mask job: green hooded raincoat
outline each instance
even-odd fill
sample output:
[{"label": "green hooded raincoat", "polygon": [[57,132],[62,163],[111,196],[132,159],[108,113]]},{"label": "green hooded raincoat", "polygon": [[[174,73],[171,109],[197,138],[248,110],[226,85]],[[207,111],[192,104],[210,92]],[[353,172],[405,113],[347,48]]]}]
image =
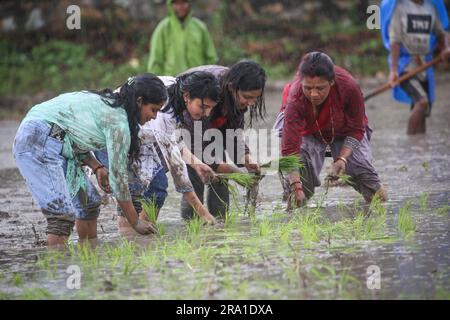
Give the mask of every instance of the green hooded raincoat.
[{"label": "green hooded raincoat", "polygon": [[189,14],[183,23],[179,21],[172,7],[172,0],[167,0],[168,15],[157,26],[152,36],[150,44],[150,55],[148,65],[148,71],[160,75],[169,75],[174,76],[190,68],[201,65],[217,63],[217,56],[215,48],[206,26],[203,22]]}]

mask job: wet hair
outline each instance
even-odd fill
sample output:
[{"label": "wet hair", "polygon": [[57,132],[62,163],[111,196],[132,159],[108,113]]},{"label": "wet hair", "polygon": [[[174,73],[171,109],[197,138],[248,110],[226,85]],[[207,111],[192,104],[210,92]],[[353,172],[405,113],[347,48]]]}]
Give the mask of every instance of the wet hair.
[{"label": "wet hair", "polygon": [[266,74],[263,68],[256,62],[248,60],[243,60],[233,65],[221,78],[221,83],[223,98],[220,104],[220,108],[216,109],[215,115],[216,117],[219,110],[228,117],[229,122],[237,125],[238,119],[242,114],[242,112],[239,108],[239,100],[237,94],[238,90],[245,91],[262,90],[261,94],[258,98],[254,105],[250,106],[250,127],[254,119],[256,122],[259,118],[263,119],[266,114],[264,94],[266,79]]},{"label": "wet hair", "polygon": [[324,79],[330,82],[334,80],[335,76],[334,68],[334,64],[331,58],[325,53],[316,51],[308,53],[303,57],[299,66],[299,73],[302,78],[307,77],[319,77]]},{"label": "wet hair", "polygon": [[140,148],[140,140],[138,136],[139,129],[140,111],[137,102],[138,98],[142,97],[142,104],[160,104],[165,102],[168,98],[167,90],[164,84],[156,75],[149,73],[145,73],[134,77],[130,77],[128,81],[118,87],[114,92],[110,89],[96,90],[90,90],[90,92],[95,93],[104,98],[103,101],[112,108],[116,108],[120,107],[124,108],[127,114],[131,138],[130,148],[128,154],[130,164],[131,163],[138,159]]},{"label": "wet hair", "polygon": [[176,78],[176,82],[168,87],[169,99],[167,106],[161,111],[167,113],[173,113],[174,117],[178,118],[181,123],[184,123],[184,118],[183,114],[187,107],[184,100],[183,94],[188,93],[191,100],[192,99],[201,99],[202,101],[207,98],[215,102],[220,101],[221,90],[219,83],[215,76],[211,72],[198,71],[182,75]]}]

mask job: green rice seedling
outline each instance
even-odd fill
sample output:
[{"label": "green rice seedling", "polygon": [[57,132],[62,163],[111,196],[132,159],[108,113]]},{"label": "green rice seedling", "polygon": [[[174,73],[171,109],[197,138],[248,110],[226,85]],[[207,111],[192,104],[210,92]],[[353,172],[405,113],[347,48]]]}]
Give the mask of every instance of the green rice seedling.
[{"label": "green rice seedling", "polygon": [[336,290],[339,297],[347,298],[348,299],[352,299],[353,297],[352,291],[348,288],[351,284],[352,285],[358,286],[360,284],[360,280],[359,280],[355,277],[351,275],[350,276],[349,270],[345,269],[344,269],[338,279],[336,285]]},{"label": "green rice seedling", "polygon": [[436,212],[437,214],[442,216],[448,214],[450,211],[450,207],[449,205],[445,205],[445,206],[438,208]]},{"label": "green rice seedling", "polygon": [[286,243],[290,241],[291,231],[292,233],[293,228],[293,224],[289,222],[290,223],[284,224],[281,226],[279,234],[280,234],[280,240],[284,243]]},{"label": "green rice seedling", "polygon": [[359,210],[357,212],[355,216],[350,222],[352,226],[351,231],[352,229],[352,234],[354,239],[359,240],[364,238],[365,220],[365,215],[363,211]]},{"label": "green rice seedling", "polygon": [[121,242],[119,247],[121,250],[121,254],[130,256],[135,254],[137,248],[135,242],[124,238]]},{"label": "green rice seedling", "polygon": [[354,181],[353,183],[351,176],[344,174],[342,174],[338,176],[339,182],[344,185],[354,185]]},{"label": "green rice seedling", "polygon": [[355,213],[361,210],[362,210],[361,204],[363,201],[363,200],[362,196],[358,194],[354,199],[352,209],[354,210],[350,210],[350,212]]},{"label": "green rice seedling", "polygon": [[138,261],[137,263],[136,258],[133,254],[133,256],[125,256],[122,260],[122,272],[124,276],[128,276],[132,274],[138,267]]},{"label": "green rice seedling", "polygon": [[363,239],[368,240],[373,240],[377,239],[382,238],[385,236],[385,223],[386,221],[385,216],[373,216],[375,217],[370,217],[366,218],[364,230]]},{"label": "green rice seedling", "polygon": [[227,210],[225,216],[225,220],[224,224],[225,228],[229,228],[236,224],[237,213],[236,212],[231,210]]},{"label": "green rice seedling", "polygon": [[100,261],[99,259],[99,255],[97,249],[93,249],[89,243],[85,242],[86,243],[78,244],[77,247],[76,253],[75,257],[79,259],[84,266],[94,267],[94,268],[98,266]]},{"label": "green rice seedling", "polygon": [[[238,199],[239,193],[236,187],[236,186],[233,185],[229,183],[229,182],[226,178],[222,177],[221,179],[219,176],[219,180],[222,184],[226,185],[233,199],[234,203],[238,203]],[[211,187],[211,191],[214,193],[217,198],[223,205],[229,209],[227,203],[219,196],[214,187]]]},{"label": "green rice seedling", "polygon": [[369,211],[370,213],[374,213],[381,216],[386,215],[387,212],[385,207],[383,205],[379,196],[377,195],[375,195],[372,199],[369,207]]},{"label": "green rice seedling", "polygon": [[282,172],[291,172],[298,169],[303,168],[303,165],[299,160],[298,156],[294,155],[289,155],[291,156],[283,156],[276,160],[270,161],[262,165],[261,164],[261,168],[270,168],[274,163],[278,162],[278,170]]},{"label": "green rice seedling", "polygon": [[436,288],[435,291],[433,299],[436,300],[450,300],[450,291],[449,291],[445,289],[440,287],[441,288]]},{"label": "green rice seedling", "polygon": [[52,299],[52,296],[50,292],[45,289],[41,288],[26,288],[28,289],[24,289],[20,296],[21,301],[22,300],[37,300]]},{"label": "green rice seedling", "polygon": [[294,267],[291,265],[286,265],[282,267],[283,273],[282,275],[284,280],[285,279],[289,285],[298,285],[299,283],[299,273],[295,266]]},{"label": "green rice seedling", "polygon": [[23,279],[22,275],[18,273],[14,273],[14,274],[11,280],[12,280],[13,285],[15,286],[19,286],[23,284]]},{"label": "green rice seedling", "polygon": [[429,162],[426,161],[422,163],[422,167],[424,168],[427,173],[428,171],[430,166]]},{"label": "green rice seedling", "polygon": [[67,253],[63,251],[59,250],[49,250],[38,254],[38,259],[36,263],[36,267],[45,272],[47,277],[52,278],[56,277],[59,271],[59,267],[63,262],[65,258]]},{"label": "green rice seedling", "polygon": [[241,299],[239,300],[248,299],[248,296],[249,284],[247,280],[243,280],[245,281],[240,281],[236,291],[236,298],[234,299]]},{"label": "green rice seedling", "polygon": [[162,248],[161,249],[163,255],[167,258],[169,257],[176,258],[183,260],[185,260],[188,255],[191,254],[194,249],[193,244],[190,242],[185,238],[177,237],[173,243],[168,243]]},{"label": "green rice seedling", "polygon": [[129,239],[124,239],[116,246],[107,246],[104,250],[113,270],[115,270],[116,266],[119,265],[121,266],[123,274],[128,276],[136,269],[139,263],[136,258],[136,244],[132,241],[127,240]]},{"label": "green rice seedling", "polygon": [[248,245],[247,240],[244,247],[243,245],[243,253],[246,258],[250,262],[256,259],[259,261],[260,261],[261,255],[257,253],[260,251],[256,245]]},{"label": "green rice seedling", "polygon": [[0,301],[3,300],[12,300],[16,297],[13,294],[1,291],[0,292]]},{"label": "green rice seedling", "polygon": [[156,205],[156,202],[155,197],[154,199],[148,200],[141,200],[142,208],[144,211],[144,212],[148,218],[151,223],[156,224],[158,216],[158,209]]},{"label": "green rice seedling", "polygon": [[[38,256],[38,260],[35,264],[40,268],[44,270],[48,270],[52,269],[52,268],[56,270],[58,263],[64,259],[65,255],[65,253],[61,251],[53,250],[49,250],[49,251],[41,253]],[[70,244],[69,247],[70,249]]]},{"label": "green rice seedling", "polygon": [[127,239],[123,238],[120,243],[119,243],[115,246],[113,246],[107,247],[106,252],[107,257],[111,259],[115,260],[119,262],[127,258],[135,258],[136,256],[137,246],[136,248],[136,243]]},{"label": "green rice seedling", "polygon": [[264,218],[260,223],[259,221],[258,230],[258,234],[260,237],[264,237],[269,235],[271,231],[271,226],[270,222],[268,218]]},{"label": "green rice seedling", "polygon": [[283,212],[281,208],[279,209],[274,208],[272,213],[271,218],[273,221],[276,221],[280,222],[285,220],[287,216],[285,212]]},{"label": "green rice seedling", "polygon": [[377,214],[373,216],[368,216],[361,210],[357,212],[356,216],[351,223],[351,227],[349,229],[353,235],[355,240],[370,240],[382,237],[384,236],[385,228],[385,223],[386,217],[382,214]]},{"label": "green rice seedling", "polygon": [[[330,266],[322,265],[319,270],[319,267],[312,267],[309,271],[312,276],[316,279],[320,281],[331,280],[335,278],[336,276],[336,270]],[[320,269],[326,269],[322,271]]]},{"label": "green rice seedling", "polygon": [[283,172],[291,172],[297,169],[300,169],[304,167],[302,163],[299,160],[297,156],[293,155],[289,156],[284,156],[279,159],[279,170]]},{"label": "green rice seedling", "polygon": [[187,230],[189,236],[194,237],[198,236],[200,233],[202,225],[202,221],[200,219],[196,214],[193,218],[188,221],[186,226]]},{"label": "green rice seedling", "polygon": [[146,267],[154,267],[159,269],[162,265],[162,263],[163,259],[162,259],[160,251],[155,248],[150,247],[146,249],[140,254],[139,258],[140,264],[141,264]]},{"label": "green rice seedling", "polygon": [[328,288],[334,288],[334,298],[338,298],[342,297],[351,298],[351,293],[348,287],[351,284],[357,285],[361,282],[356,278],[349,274],[348,270],[344,269],[341,274],[336,271],[334,267],[325,265],[319,267],[315,267],[311,268],[309,272],[312,278],[318,281],[320,286],[325,286]]},{"label": "green rice seedling", "polygon": [[121,259],[121,250],[118,246],[108,245],[109,246],[105,246],[103,250],[104,250],[106,256],[111,266],[112,271],[114,271],[114,270],[120,261]]},{"label": "green rice seedling", "polygon": [[343,211],[347,210],[347,205],[343,202],[340,200],[336,205],[336,209],[339,211]]},{"label": "green rice seedling", "polygon": [[398,229],[402,235],[409,237],[407,236],[409,236],[416,231],[417,226],[415,222],[413,221],[412,216],[411,203],[407,202],[404,206],[400,208],[399,212],[398,223]]},{"label": "green rice seedling", "polygon": [[209,266],[210,266],[214,263],[214,259],[216,255],[215,250],[211,247],[203,246],[199,246],[196,250],[192,251],[189,257],[188,258],[189,263],[193,266],[197,266],[201,269],[204,270]]},{"label": "green rice seedling", "polygon": [[165,225],[161,224],[162,223],[157,222],[159,209],[156,205],[156,199],[154,196],[153,199],[149,200],[141,200],[142,208],[144,212],[148,218],[151,223],[156,226],[156,228],[158,231],[159,235],[164,235],[166,230],[166,229]]},{"label": "green rice seedling", "polygon": [[429,192],[426,192],[422,193],[419,200],[420,204],[420,207],[422,211],[424,211],[428,210],[429,202]]},{"label": "green rice seedling", "polygon": [[296,226],[303,240],[306,247],[310,246],[312,242],[319,242],[319,230],[320,232],[319,223],[320,215],[316,212],[307,212],[299,217],[296,223]]},{"label": "green rice seedling", "polygon": [[228,185],[229,185],[229,180],[233,181],[239,185],[245,188],[249,188],[252,187],[255,181],[254,175],[247,173],[229,173],[225,174],[218,174],[221,183]]},{"label": "green rice seedling", "polygon": [[69,242],[67,246],[68,248],[69,253],[71,257],[75,257],[77,254],[77,246],[79,245],[72,242]]},{"label": "green rice seedling", "polygon": [[202,281],[201,282],[193,283],[193,287],[189,290],[190,294],[190,299],[199,300],[202,298],[205,293],[205,287],[207,284]]},{"label": "green rice seedling", "polygon": [[162,223],[158,222],[156,225],[157,229],[158,229],[159,235],[164,236],[166,233],[166,225]]}]

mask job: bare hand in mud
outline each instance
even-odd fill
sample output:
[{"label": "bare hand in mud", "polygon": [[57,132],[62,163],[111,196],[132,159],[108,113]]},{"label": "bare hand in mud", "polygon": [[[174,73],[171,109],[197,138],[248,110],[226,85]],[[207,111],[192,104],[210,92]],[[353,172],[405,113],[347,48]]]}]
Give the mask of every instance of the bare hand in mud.
[{"label": "bare hand in mud", "polygon": [[306,198],[305,194],[303,190],[299,188],[298,188],[294,190],[291,195],[294,198],[289,202],[296,207],[300,207],[303,205],[304,205]]},{"label": "bare hand in mud", "polygon": [[109,179],[108,170],[105,168],[99,168],[96,172],[96,177],[98,184],[103,191],[107,193],[111,193],[112,191],[109,183]]},{"label": "bare hand in mud", "polygon": [[330,179],[334,179],[337,180],[339,176],[345,174],[346,167],[346,163],[343,161],[338,159],[337,161],[333,163],[331,170],[331,172],[329,175]]},{"label": "bare hand in mud", "polygon": [[208,165],[201,163],[202,164],[197,164],[193,166],[193,167],[197,174],[205,184],[218,181],[218,177],[215,173]]},{"label": "bare hand in mud", "polygon": [[138,219],[135,225],[132,226],[134,230],[138,233],[142,235],[145,235],[153,233],[155,234],[159,233],[157,228],[151,223],[143,220],[142,219]]},{"label": "bare hand in mud", "polygon": [[216,220],[212,214],[211,216],[211,214],[206,207],[202,205],[199,209],[198,207],[198,214],[201,220],[207,224],[215,224],[216,222]]},{"label": "bare hand in mud", "polygon": [[216,219],[210,214],[208,215],[202,216],[201,218],[204,222],[204,224],[209,225],[215,225],[216,223]]},{"label": "bare hand in mud", "polygon": [[260,166],[256,163],[246,163],[245,166],[249,173],[261,174],[261,170]]}]

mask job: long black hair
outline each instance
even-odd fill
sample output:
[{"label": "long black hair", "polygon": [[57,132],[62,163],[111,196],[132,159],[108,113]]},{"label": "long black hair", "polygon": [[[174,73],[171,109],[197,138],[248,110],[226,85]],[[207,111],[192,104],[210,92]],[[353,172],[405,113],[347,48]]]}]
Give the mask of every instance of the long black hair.
[{"label": "long black hair", "polygon": [[221,83],[223,98],[220,104],[220,108],[216,108],[215,116],[220,109],[223,115],[227,116],[229,123],[238,125],[238,120],[241,116],[242,112],[239,107],[239,103],[237,94],[238,90],[245,91],[262,90],[261,94],[258,98],[254,105],[250,106],[250,127],[254,119],[256,122],[259,118],[264,119],[266,113],[264,93],[266,80],[266,74],[263,68],[256,62],[249,60],[243,60],[230,67],[230,69],[221,77]]},{"label": "long black hair", "polygon": [[173,116],[177,118],[183,125],[184,121],[184,117],[183,114],[186,109],[186,106],[183,95],[188,92],[190,99],[205,99],[207,98],[215,102],[220,100],[221,89],[218,80],[211,72],[197,71],[194,72],[182,75],[176,78],[176,82],[168,88],[169,99],[168,103],[162,112],[169,113],[173,113]]},{"label": "long black hair", "polygon": [[165,102],[168,98],[167,90],[164,84],[156,75],[149,73],[145,73],[128,79],[128,81],[118,87],[114,92],[110,89],[97,90],[91,90],[89,91],[99,95],[104,98],[103,101],[113,108],[123,107],[127,113],[131,139],[130,148],[128,154],[129,161],[131,163],[138,159],[140,148],[140,140],[138,136],[139,129],[140,111],[136,100],[141,97],[143,104],[160,104]]}]

